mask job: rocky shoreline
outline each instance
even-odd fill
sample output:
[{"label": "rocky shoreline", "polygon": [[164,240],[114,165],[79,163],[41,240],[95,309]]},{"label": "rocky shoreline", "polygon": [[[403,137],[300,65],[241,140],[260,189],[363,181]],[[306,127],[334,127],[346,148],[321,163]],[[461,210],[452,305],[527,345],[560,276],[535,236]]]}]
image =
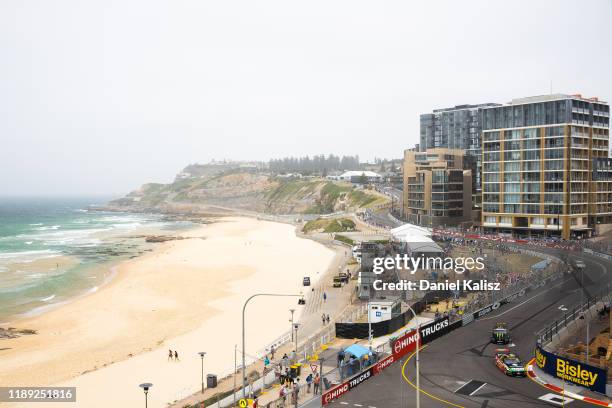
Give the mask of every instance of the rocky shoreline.
[{"label": "rocky shoreline", "polygon": [[13,327],[5,328],[0,327],[0,339],[4,339],[15,338],[20,337],[24,335],[31,335],[36,334],[38,333],[34,330],[28,329],[17,329]]}]

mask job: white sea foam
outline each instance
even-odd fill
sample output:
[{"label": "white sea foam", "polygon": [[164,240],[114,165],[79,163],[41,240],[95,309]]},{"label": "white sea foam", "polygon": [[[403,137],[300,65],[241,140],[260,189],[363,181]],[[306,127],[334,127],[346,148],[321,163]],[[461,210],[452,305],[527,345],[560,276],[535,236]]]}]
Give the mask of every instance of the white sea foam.
[{"label": "white sea foam", "polygon": [[56,230],[58,229],[62,226],[60,225],[54,225],[50,226],[44,226],[36,228],[34,229],[39,231]]},{"label": "white sea foam", "polygon": [[55,294],[51,295],[51,296],[40,299],[40,301],[47,302],[55,298]]},{"label": "white sea foam", "polygon": [[98,286],[94,286],[94,287],[90,289],[88,293],[94,293],[98,291]]},{"label": "white sea foam", "polygon": [[34,242],[32,241],[26,241],[25,243],[26,245],[30,245]]},{"label": "white sea foam", "polygon": [[59,256],[60,252],[49,249],[43,250],[24,251],[16,252],[0,252],[0,261],[4,260],[12,262],[32,262],[41,259],[50,258],[54,257]]}]

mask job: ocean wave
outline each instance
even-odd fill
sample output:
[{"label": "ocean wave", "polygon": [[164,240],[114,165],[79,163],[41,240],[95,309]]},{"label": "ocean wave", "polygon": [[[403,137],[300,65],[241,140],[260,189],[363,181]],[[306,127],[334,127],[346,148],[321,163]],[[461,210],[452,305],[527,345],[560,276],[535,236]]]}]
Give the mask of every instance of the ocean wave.
[{"label": "ocean wave", "polygon": [[25,243],[26,245],[30,245],[34,242],[32,241],[26,241]]},{"label": "ocean wave", "polygon": [[47,302],[55,298],[55,294],[52,295],[41,299],[40,300],[40,301]]},{"label": "ocean wave", "polygon": [[29,224],[29,226],[40,226],[44,224],[42,223],[33,223]]},{"label": "ocean wave", "polygon": [[90,236],[101,232],[110,231],[112,228],[90,228],[88,229],[79,229],[50,232],[43,232],[35,234],[25,234],[17,235],[15,238],[31,240],[52,244],[58,244],[62,245],[71,242],[77,241],[88,238]]},{"label": "ocean wave", "polygon": [[0,260],[4,260],[12,262],[32,262],[41,259],[50,258],[55,257],[60,255],[60,252],[49,249],[43,250],[24,251],[16,252],[0,252]]},{"label": "ocean wave", "polygon": [[95,286],[91,288],[88,292],[89,293],[93,293],[97,292],[99,288],[97,287],[99,286]]},{"label": "ocean wave", "polygon": [[58,229],[62,226],[60,225],[54,225],[50,226],[44,226],[36,228],[34,229],[39,231],[56,230]]}]

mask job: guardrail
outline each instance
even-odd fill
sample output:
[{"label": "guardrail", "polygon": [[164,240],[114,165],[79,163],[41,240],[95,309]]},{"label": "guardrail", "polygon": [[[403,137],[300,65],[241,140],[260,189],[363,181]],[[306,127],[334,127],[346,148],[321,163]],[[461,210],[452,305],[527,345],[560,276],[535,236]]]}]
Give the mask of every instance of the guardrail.
[{"label": "guardrail", "polygon": [[609,286],[606,286],[599,295],[590,297],[584,302],[573,308],[563,312],[563,313],[559,318],[536,333],[537,341],[542,347],[544,347],[553,341],[553,337],[557,335],[570,324],[575,321],[582,318],[589,309],[600,302],[609,303],[611,298],[610,290]]}]

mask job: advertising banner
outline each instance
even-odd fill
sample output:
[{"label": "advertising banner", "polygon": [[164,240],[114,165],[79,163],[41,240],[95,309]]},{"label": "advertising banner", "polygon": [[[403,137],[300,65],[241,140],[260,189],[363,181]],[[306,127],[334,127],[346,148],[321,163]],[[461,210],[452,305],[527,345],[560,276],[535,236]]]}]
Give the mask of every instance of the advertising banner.
[{"label": "advertising banner", "polygon": [[348,380],[341,384],[329,390],[322,395],[322,405],[326,405],[335,399],[343,395],[352,389],[358,386],[369,379],[374,375],[374,367],[370,367],[370,368],[354,376]]},{"label": "advertising banner", "polygon": [[417,330],[413,330],[408,332],[397,339],[393,344],[393,354],[397,360],[410,352],[414,351],[419,337]]},{"label": "advertising banner", "polygon": [[574,384],[582,386],[596,392],[606,394],[607,371],[603,369],[570,359],[558,356],[545,350],[541,347],[537,347],[535,353],[536,361],[536,365],[546,373]]},{"label": "advertising banner", "polygon": [[372,367],[373,370],[373,374],[376,375],[383,371],[384,369],[393,364],[396,360],[394,355],[391,355],[381,360]]},{"label": "advertising banner", "polygon": [[426,344],[444,335],[450,331],[450,322],[448,317],[444,317],[421,327],[420,330],[421,344]]}]

